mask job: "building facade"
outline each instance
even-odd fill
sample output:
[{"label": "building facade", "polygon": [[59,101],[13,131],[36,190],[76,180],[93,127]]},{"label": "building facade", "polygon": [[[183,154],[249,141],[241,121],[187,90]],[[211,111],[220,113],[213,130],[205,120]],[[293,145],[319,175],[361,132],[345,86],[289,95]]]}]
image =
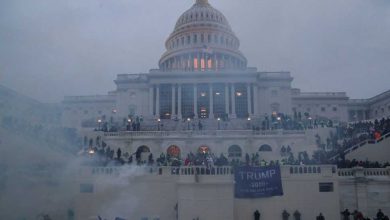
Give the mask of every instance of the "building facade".
[{"label": "building facade", "polygon": [[159,69],[153,69],[144,74],[119,74],[115,80],[116,90],[106,95],[96,96],[66,97],[63,101],[64,108],[63,117],[64,124],[70,127],[81,127],[95,122],[103,116],[121,118],[131,115],[142,116],[146,119],[177,119],[198,118],[203,119],[234,118],[258,118],[277,113],[292,115],[296,112],[305,113],[313,118],[325,118],[337,121],[351,121],[361,119],[368,119],[390,115],[390,93],[387,92],[368,100],[350,100],[346,94],[341,92],[317,93],[305,93],[291,87],[293,79],[289,72],[269,72],[259,71],[255,68],[247,67],[247,61],[244,55],[239,50],[240,42],[232,30],[225,16],[206,1],[197,1],[194,5],[180,16],[172,33],[165,43],[166,51],[159,60]]},{"label": "building facade", "polygon": [[[293,78],[289,72],[267,72],[248,67],[246,58],[239,50],[240,43],[223,14],[211,6],[207,0],[196,0],[195,4],[180,16],[172,33],[165,43],[166,51],[159,60],[158,68],[139,74],[119,74],[115,80],[116,89],[106,95],[94,96],[64,97],[63,126],[80,128],[85,141],[99,139],[115,151],[119,148],[129,155],[141,153],[141,161],[147,161],[151,152],[155,158],[162,154],[170,155],[173,151],[179,159],[188,154],[201,152],[226,155],[230,161],[234,159],[243,160],[246,154],[250,155],[259,154],[260,159],[266,161],[287,159],[282,149],[288,147],[295,157],[304,152],[311,156],[318,148],[317,137],[325,141],[335,129],[322,127],[308,130],[273,130],[253,129],[268,117],[283,115],[299,115],[310,122],[314,119],[344,122],[386,117],[390,115],[390,91],[362,101],[350,99],[345,92],[308,93],[292,87]],[[86,219],[100,214],[109,219],[120,216],[125,218],[146,220],[175,219],[236,219],[253,219],[254,210],[260,210],[263,219],[280,219],[284,209],[292,216],[295,211],[300,211],[303,219],[314,219],[322,212],[327,219],[339,219],[341,208],[358,209],[372,216],[378,207],[390,212],[384,204],[389,201],[389,168],[372,171],[359,169],[339,170],[334,166],[326,165],[303,166],[281,166],[284,196],[256,199],[238,199],[234,197],[234,183],[232,167],[139,167],[135,166],[113,167],[83,167],[75,177],[73,192],[79,192],[72,203],[76,219]],[[136,117],[142,124],[142,128],[107,132],[100,129],[102,123],[130,125]],[[377,194],[384,203],[375,201]],[[138,169],[151,169],[139,174]]]}]

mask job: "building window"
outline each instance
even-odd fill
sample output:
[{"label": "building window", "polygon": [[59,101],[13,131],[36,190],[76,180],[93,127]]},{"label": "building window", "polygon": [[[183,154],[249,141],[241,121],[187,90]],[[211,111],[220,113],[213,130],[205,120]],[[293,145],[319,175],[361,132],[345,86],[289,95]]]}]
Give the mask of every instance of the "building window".
[{"label": "building window", "polygon": [[213,101],[214,107],[213,105],[214,114],[215,118],[223,118],[226,116],[225,113],[225,88],[224,84],[214,84],[213,87],[213,92],[214,92],[213,97]]},{"label": "building window", "polygon": [[233,145],[229,147],[228,152],[228,157],[240,157],[242,156],[242,152],[241,148],[237,145]]},{"label": "building window", "polygon": [[326,183],[319,183],[319,192],[333,192],[334,190],[334,184],[332,182],[328,182]]},{"label": "building window", "polygon": [[93,193],[94,189],[94,188],[93,184],[80,184],[80,193]]},{"label": "building window", "polygon": [[168,147],[167,151],[167,155],[169,155],[171,157],[175,158],[179,158],[180,156],[181,151],[179,147],[175,145],[170,145],[172,146]]},{"label": "building window", "polygon": [[236,113],[236,114],[238,118],[247,118],[248,116],[248,100],[247,95],[248,97],[246,85],[244,84],[236,84],[235,87],[235,101],[236,107],[235,105]]},{"label": "building window", "polygon": [[269,145],[265,144],[261,146],[260,145],[259,151],[268,151],[268,152],[272,151],[272,147]]},{"label": "building window", "polygon": [[333,107],[333,111],[336,112],[337,111],[337,107]]},{"label": "building window", "polygon": [[326,108],[325,107],[321,107],[321,112],[325,112],[326,110]]},{"label": "building window", "polygon": [[172,110],[172,89],[170,84],[161,84],[160,87],[160,118],[165,119],[170,119],[171,114]]},{"label": "building window", "polygon": [[184,118],[193,118],[194,114],[193,107],[194,94],[193,96],[194,89],[193,85],[188,85],[186,84],[182,86],[182,114]]}]

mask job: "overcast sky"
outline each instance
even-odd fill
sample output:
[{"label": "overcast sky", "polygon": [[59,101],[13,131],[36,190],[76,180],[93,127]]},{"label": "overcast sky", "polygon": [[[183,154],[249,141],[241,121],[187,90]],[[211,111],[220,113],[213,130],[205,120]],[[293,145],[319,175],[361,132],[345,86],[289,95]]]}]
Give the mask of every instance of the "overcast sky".
[{"label": "overcast sky", "polygon": [[[152,68],[156,68],[158,61],[164,50],[164,43],[174,26],[178,17],[193,4],[194,0],[4,0],[0,0],[0,84],[6,86],[44,102],[59,102],[64,95],[84,95],[105,94],[116,87],[113,82],[117,74],[147,72]],[[241,41],[241,50],[247,57],[249,66],[257,67],[261,71],[290,71],[294,78],[293,87],[300,88],[304,91],[346,91],[351,98],[367,98],[390,89],[390,0],[219,0],[210,0],[211,4],[225,14],[234,31]]]}]

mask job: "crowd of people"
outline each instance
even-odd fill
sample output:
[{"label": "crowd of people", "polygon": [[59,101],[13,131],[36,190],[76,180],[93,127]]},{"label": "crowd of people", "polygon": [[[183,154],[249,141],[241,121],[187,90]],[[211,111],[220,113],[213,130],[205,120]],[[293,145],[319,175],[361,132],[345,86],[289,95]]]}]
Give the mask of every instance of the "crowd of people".
[{"label": "crowd of people", "polygon": [[[261,159],[259,153],[248,154],[238,157],[227,157],[223,154],[217,156],[210,152],[201,152],[191,153],[182,158],[163,153],[155,160],[153,154],[149,154],[147,159],[141,158],[143,151],[137,151],[131,154],[127,152],[123,154],[120,148],[115,151],[98,138],[95,145],[94,147],[93,140],[89,140],[84,139],[84,145],[88,147],[89,155],[95,154],[99,164],[133,164],[131,163],[165,166],[188,166],[192,165],[197,166],[234,166],[238,165],[261,166],[277,164],[286,165],[304,165],[327,164],[337,164],[339,168],[349,168],[358,166],[366,168],[382,168],[390,165],[387,163],[381,163],[373,161],[368,161],[346,160],[342,153],[337,161],[328,159],[336,152],[340,153],[352,145],[368,139],[379,139],[384,134],[390,132],[390,119],[384,119],[379,120],[353,123],[352,124],[340,125],[335,126],[336,132],[332,133],[326,141],[326,146],[332,145],[333,151],[327,152],[321,147],[322,143],[318,135],[316,142],[322,150],[318,150],[310,157],[307,152],[293,153],[290,145],[282,146],[280,151],[281,157],[280,161],[272,161],[268,162]],[[280,114],[274,115],[269,119],[269,124],[273,124],[273,121],[277,121],[282,125],[283,129],[298,128],[293,126],[294,122],[303,120],[297,114],[292,119],[284,115]],[[123,121],[123,124],[127,126],[126,130],[140,130],[144,118],[136,116]],[[324,126],[334,126],[331,121],[321,123],[314,121],[311,127]],[[273,129],[268,126],[267,118],[265,118],[264,129]],[[203,125],[200,120],[198,123],[198,129],[203,129]]]},{"label": "crowd of people", "polygon": [[[352,212],[351,212],[347,209],[345,209],[345,210],[341,212],[342,218],[343,220],[370,220],[372,219],[366,216],[361,212],[357,210],[355,210]],[[383,213],[381,209],[379,209],[374,219],[372,220],[389,220],[389,217]],[[352,219],[351,218],[352,216]]]},{"label": "crowd of people", "polygon": [[390,132],[390,118],[381,118],[383,119],[372,121],[363,121],[344,125],[336,127],[336,134],[332,136],[328,141],[327,139],[327,145],[332,145],[333,151],[329,153],[329,157],[334,155],[339,154],[341,158],[343,158],[345,150],[367,140],[379,140],[384,135]]},{"label": "crowd of people", "polygon": [[[253,130],[258,131],[282,129],[285,130],[301,130],[312,129],[320,127],[333,127],[333,121],[328,119],[322,119],[312,118],[307,113],[303,115],[295,112],[293,116],[280,113],[276,114],[266,115],[260,118],[250,118],[249,116],[241,119],[235,119],[234,122],[226,116],[210,119],[203,118],[185,117],[181,119],[166,119],[144,120],[143,116],[137,116],[129,115],[127,118],[119,119],[112,117],[108,118],[104,115],[97,121],[84,121],[82,126],[95,126],[96,131],[112,132],[123,131],[157,131],[186,130],[212,130],[216,129],[221,130]],[[209,124],[207,128],[205,124]],[[208,123],[203,122],[208,121]]]},{"label": "crowd of people", "polygon": [[390,163],[389,162],[383,163],[381,163],[377,161],[374,162],[370,161],[359,161],[355,159],[351,160],[342,160],[337,163],[338,168],[351,168],[355,167],[372,168],[383,168],[390,167]]}]

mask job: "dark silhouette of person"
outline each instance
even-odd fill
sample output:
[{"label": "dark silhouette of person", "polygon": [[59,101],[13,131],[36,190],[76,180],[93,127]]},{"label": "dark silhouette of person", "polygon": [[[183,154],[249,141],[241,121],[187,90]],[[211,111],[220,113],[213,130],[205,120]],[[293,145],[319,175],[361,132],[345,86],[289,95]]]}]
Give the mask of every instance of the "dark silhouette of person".
[{"label": "dark silhouette of person", "polygon": [[249,167],[250,161],[250,157],[248,153],[246,153],[245,158],[247,167],[248,165]]},{"label": "dark silhouette of person", "polygon": [[325,218],[321,212],[318,217],[317,215],[317,217],[316,220],[325,220]]},{"label": "dark silhouette of person", "polygon": [[385,217],[384,214],[381,209],[379,209],[376,215],[377,219],[380,220],[381,220]]},{"label": "dark silhouette of person", "polygon": [[295,220],[301,220],[301,213],[297,210],[296,210],[293,215]]},{"label": "dark silhouette of person", "polygon": [[358,220],[358,216],[357,218],[358,214],[358,211],[356,210],[354,210],[352,214],[351,214],[353,218],[353,220]]},{"label": "dark silhouette of person", "polygon": [[341,213],[343,217],[343,220],[350,220],[350,216],[351,214],[348,209],[346,209],[342,212]]},{"label": "dark silhouette of person", "polygon": [[257,209],[254,213],[254,219],[256,220],[260,220],[261,215],[259,211]]},{"label": "dark silhouette of person", "polygon": [[139,148],[136,152],[136,160],[138,164],[141,160],[141,156],[142,150],[140,149]]},{"label": "dark silhouette of person", "polygon": [[120,159],[121,157],[122,152],[120,148],[119,147],[116,153],[117,153],[117,158]]},{"label": "dark silhouette of person", "polygon": [[284,220],[288,220],[290,215],[285,209],[282,213],[282,219]]},{"label": "dark silhouette of person", "polygon": [[198,129],[201,130],[203,129],[203,125],[200,120],[198,123]]}]

